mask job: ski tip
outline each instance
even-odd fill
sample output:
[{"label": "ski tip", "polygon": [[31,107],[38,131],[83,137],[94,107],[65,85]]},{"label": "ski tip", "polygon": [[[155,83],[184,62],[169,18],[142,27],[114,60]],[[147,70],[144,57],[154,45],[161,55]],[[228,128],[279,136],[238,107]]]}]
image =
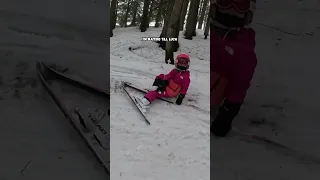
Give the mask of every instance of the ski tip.
[{"label": "ski tip", "polygon": [[121,80],[122,84],[127,85],[128,85],[131,84],[126,81],[122,81]]}]

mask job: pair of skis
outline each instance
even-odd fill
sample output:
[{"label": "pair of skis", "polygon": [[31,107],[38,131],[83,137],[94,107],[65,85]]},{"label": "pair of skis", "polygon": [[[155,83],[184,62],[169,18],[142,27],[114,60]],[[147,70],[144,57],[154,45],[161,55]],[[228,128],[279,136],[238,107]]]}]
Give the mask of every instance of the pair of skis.
[{"label": "pair of skis", "polygon": [[[127,89],[128,87],[138,91],[145,94],[146,93],[150,92],[149,91],[148,89],[141,88],[128,82],[123,82],[123,88],[125,92],[137,108],[141,114],[148,125],[150,125],[151,124],[146,115],[145,110],[141,106],[136,98],[129,93]],[[172,104],[175,103],[167,99],[160,97],[156,98],[163,101],[164,101],[168,103]]]},{"label": "pair of skis", "polygon": [[[101,96],[109,100],[111,95],[101,88],[95,87],[79,81],[69,77],[45,65],[42,61],[38,61],[36,65],[38,78],[40,79],[42,85],[59,108],[77,131],[84,141],[88,147],[94,154],[97,159],[105,169],[108,175],[110,175],[109,166],[110,159],[109,154],[109,148],[106,144],[109,139],[108,137],[109,133],[108,134],[109,127],[104,128],[92,117],[94,113],[90,113],[89,117],[85,116],[79,109],[68,109],[67,107],[59,98],[50,87],[47,81],[49,78],[55,80],[60,80],[65,81],[72,85],[80,87],[88,91]],[[100,113],[100,121],[105,115],[104,113]],[[110,113],[108,110],[108,116]]]}]

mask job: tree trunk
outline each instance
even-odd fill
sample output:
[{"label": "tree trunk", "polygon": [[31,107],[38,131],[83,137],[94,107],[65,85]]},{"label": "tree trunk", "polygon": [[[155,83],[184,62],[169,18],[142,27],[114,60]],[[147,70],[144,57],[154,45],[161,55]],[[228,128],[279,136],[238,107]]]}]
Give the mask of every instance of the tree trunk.
[{"label": "tree trunk", "polygon": [[203,23],[207,8],[209,0],[203,0],[202,10],[201,11],[201,15],[198,22],[198,29],[202,29],[202,27]]},{"label": "tree trunk", "polygon": [[[171,1],[170,0],[166,0],[164,3],[164,8],[162,12],[162,21],[161,22],[164,26],[164,22],[165,22],[168,9],[169,5],[173,4],[172,5],[174,4],[169,2]],[[170,9],[172,9],[171,7]]]},{"label": "tree trunk", "polygon": [[[166,16],[164,22],[164,23],[161,34],[160,33],[160,38],[164,38],[167,37],[168,26],[169,24],[170,18],[173,8],[175,1],[176,0],[169,0],[168,3],[166,12]],[[166,41],[164,41],[160,40],[159,42],[158,40],[159,46],[160,47],[164,50],[166,49]]]},{"label": "tree trunk", "polygon": [[[203,1],[204,0],[200,0],[199,4],[199,8],[198,11],[201,12],[202,11]],[[198,12],[197,18],[197,22],[198,22],[200,18],[200,14]]]},{"label": "tree trunk", "polygon": [[147,30],[148,18],[148,12],[150,4],[150,0],[144,0],[144,4],[143,11],[142,20],[140,26],[140,28],[141,32],[145,32]]},{"label": "tree trunk", "polygon": [[138,9],[139,2],[138,1],[134,1],[132,4],[133,8],[132,7],[133,11],[133,12],[131,24],[130,26],[136,26],[136,20]]},{"label": "tree trunk", "polygon": [[207,12],[207,16],[205,29],[204,34],[205,38],[203,39],[207,39],[207,36],[209,36],[210,24],[211,17],[210,16],[210,7],[206,8],[208,9]]},{"label": "tree trunk", "polygon": [[180,18],[180,26],[179,30],[182,31],[183,31],[184,27],[185,19],[187,13],[188,5],[190,0],[185,0],[183,3],[183,5]]},{"label": "tree trunk", "polygon": [[120,27],[124,27],[125,23],[125,12],[126,12],[124,8],[122,8],[119,12],[122,14],[118,16],[121,17],[120,23]]},{"label": "tree trunk", "polygon": [[155,27],[159,27],[160,25],[160,23],[162,15],[163,7],[164,7],[163,0],[160,0],[158,7],[158,9],[156,19]]},{"label": "tree trunk", "polygon": [[128,16],[130,9],[130,4],[131,0],[128,0],[126,11],[124,21],[124,27],[127,27]]},{"label": "tree trunk", "polygon": [[148,19],[147,28],[149,28],[150,22],[150,20],[152,20],[153,9],[154,7],[155,0],[151,0],[151,3],[148,15]]},{"label": "tree trunk", "polygon": [[116,26],[117,12],[116,8],[117,10],[117,0],[112,0],[110,8],[111,11],[110,14],[111,12],[110,17],[110,23],[111,29],[114,29]]},{"label": "tree trunk", "polygon": [[[171,14],[168,24],[168,28],[167,37],[169,41],[166,42],[165,59],[165,61],[167,64],[170,59],[170,64],[174,64],[174,52],[176,52],[178,48],[178,41],[180,25],[180,19],[181,13],[184,3],[184,1],[188,1],[186,0],[175,0],[175,1]],[[177,41],[171,41],[172,39],[170,38],[176,38]]]},{"label": "tree trunk", "polygon": [[169,2],[171,1],[169,0],[165,0],[164,3],[164,11],[161,13],[163,13],[162,16],[165,17],[166,15],[166,13],[170,4],[173,4]]},{"label": "tree trunk", "polygon": [[192,40],[193,36],[197,35],[196,34],[197,14],[198,16],[199,2],[201,1],[197,0],[191,0],[191,5],[190,3],[189,11],[187,19],[187,22],[185,34],[185,39],[187,39]]}]

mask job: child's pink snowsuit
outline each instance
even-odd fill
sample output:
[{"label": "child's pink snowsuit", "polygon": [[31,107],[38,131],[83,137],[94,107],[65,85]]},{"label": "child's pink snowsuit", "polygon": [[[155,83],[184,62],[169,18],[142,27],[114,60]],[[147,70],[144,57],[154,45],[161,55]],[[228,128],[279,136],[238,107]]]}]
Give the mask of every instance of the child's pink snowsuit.
[{"label": "child's pink snowsuit", "polygon": [[[189,87],[190,81],[190,73],[187,69],[187,71],[183,71],[181,72],[175,69],[173,69],[168,75],[161,74],[156,77],[156,79],[168,80],[168,81],[172,80],[174,83],[178,84],[181,88],[180,94],[182,94],[186,95],[187,92]],[[158,97],[170,97],[167,92],[167,90],[163,92],[159,92],[155,90],[156,91],[151,91],[146,94],[145,96],[150,102],[151,103]]]},{"label": "child's pink snowsuit", "polygon": [[211,80],[211,106],[221,103],[216,101],[217,98],[221,100],[222,99],[227,98],[230,103],[242,103],[244,100],[256,67],[257,63],[257,58],[255,52],[255,32],[252,28],[247,29],[243,28],[237,32],[232,31],[225,33],[220,33],[211,31],[210,54],[211,64],[210,62]]}]

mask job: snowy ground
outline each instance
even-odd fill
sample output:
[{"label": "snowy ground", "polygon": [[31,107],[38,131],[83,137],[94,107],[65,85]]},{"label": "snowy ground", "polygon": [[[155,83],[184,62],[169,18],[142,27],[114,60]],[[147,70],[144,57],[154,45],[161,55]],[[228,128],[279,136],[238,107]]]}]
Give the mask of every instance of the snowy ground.
[{"label": "snowy ground", "polygon": [[[320,125],[319,104],[320,98],[319,93],[320,89],[318,77],[320,77],[318,52],[320,39],[319,22],[319,1],[315,0],[305,1],[283,1],[270,0],[266,1],[258,1],[254,27],[257,33],[257,45],[258,65],[254,79],[245,104],[240,114],[235,121],[235,126],[241,131],[263,136],[299,151],[299,153],[293,153],[289,151],[256,143],[255,141],[244,141],[241,137],[232,135],[226,139],[213,140],[211,148],[211,176],[218,180],[254,180],[287,179],[294,180],[309,179],[315,180],[320,179],[320,165],[319,161],[320,155]],[[281,32],[264,25],[270,25],[287,32]]]},{"label": "snowy ground", "polygon": [[[183,105],[179,106],[175,105],[170,105],[161,101],[156,101],[149,110],[148,115],[151,125],[147,125],[128,97],[121,88],[121,81],[129,81],[139,86],[147,88],[151,86],[156,75],[163,73],[168,73],[173,67],[172,65],[164,64],[164,51],[158,47],[158,43],[142,41],[142,37],[158,37],[161,32],[161,28],[151,28],[144,33],[140,33],[138,28],[116,28],[110,42],[111,46],[110,56],[111,92],[111,179],[149,180],[156,179],[169,179],[176,180],[180,179],[191,180],[202,179],[209,180],[210,151],[209,142],[210,142],[209,131],[209,40],[203,40],[203,32],[199,30],[199,36],[190,41],[180,38],[180,50],[175,53],[175,57],[179,53],[188,53],[191,58],[191,84]],[[143,47],[132,51],[127,50],[131,47]]]},{"label": "snowy ground", "polygon": [[[99,23],[92,19],[85,23],[87,17],[98,16],[109,14],[106,7],[103,11],[103,6],[107,7],[107,2],[99,1],[93,6],[91,2],[53,1],[56,3],[45,1],[35,1],[10,0],[0,5],[0,128],[1,134],[0,167],[0,180],[13,180],[24,179],[28,180],[59,179],[75,179],[79,180],[92,179],[106,179],[106,175],[80,137],[40,85],[36,75],[35,60],[42,60],[47,63],[55,63],[70,70],[70,74],[79,78],[96,83],[109,90],[108,55],[108,43],[107,18],[98,19]],[[74,4],[84,4],[87,9],[74,8]],[[102,19],[106,19],[104,29],[102,25]],[[24,171],[20,172],[30,160],[30,162]]]}]

